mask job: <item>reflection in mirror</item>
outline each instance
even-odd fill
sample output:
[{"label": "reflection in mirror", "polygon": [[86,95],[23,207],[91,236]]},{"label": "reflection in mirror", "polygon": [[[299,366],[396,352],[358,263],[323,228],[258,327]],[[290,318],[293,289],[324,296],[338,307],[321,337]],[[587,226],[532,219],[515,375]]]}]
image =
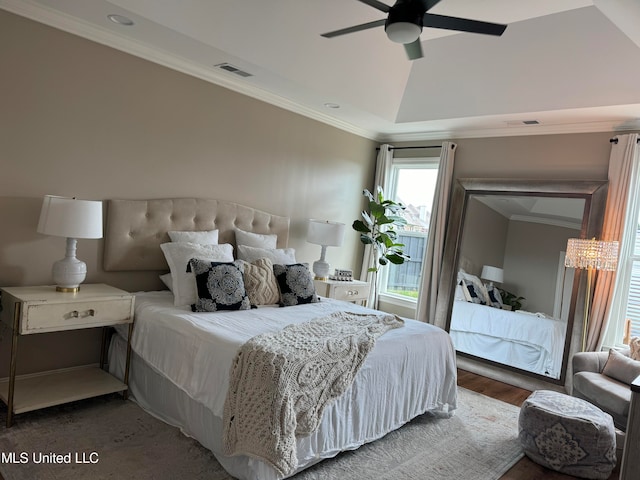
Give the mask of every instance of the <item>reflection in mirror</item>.
[{"label": "reflection in mirror", "polygon": [[579,237],[585,209],[585,199],[512,195],[478,195],[469,196],[459,254],[456,294],[454,300],[449,331],[457,351],[556,379],[560,379],[568,319],[568,307],[572,289],[574,270],[564,270],[564,255],[568,238]]},{"label": "reflection in mirror", "polygon": [[601,229],[607,189],[607,181],[561,181],[486,179],[458,179],[453,190],[434,323],[450,332],[458,354],[458,364],[460,368],[529,389],[567,387],[569,358],[579,349],[586,280],[582,272],[564,268],[564,254],[568,238],[598,238]]}]

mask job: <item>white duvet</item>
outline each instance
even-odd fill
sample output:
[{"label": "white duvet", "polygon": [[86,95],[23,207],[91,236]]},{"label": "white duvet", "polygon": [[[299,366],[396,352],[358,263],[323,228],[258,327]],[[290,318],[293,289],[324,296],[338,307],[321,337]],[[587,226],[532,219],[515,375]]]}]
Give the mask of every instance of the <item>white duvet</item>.
[{"label": "white duvet", "polygon": [[494,361],[535,372],[540,374],[559,378],[566,330],[566,323],[556,319],[527,312],[509,311],[463,301],[454,301],[450,328],[450,332],[457,350]]},{"label": "white duvet", "polygon": [[[455,352],[449,335],[441,329],[421,322],[406,320],[405,326],[388,332],[380,337],[347,391],[325,410],[319,429],[310,436],[298,440],[298,471],[322,459],[336,455],[341,450],[356,448],[364,443],[374,440],[399,427],[414,417],[428,411],[449,417],[456,408],[456,375]],[[234,312],[193,313],[187,308],[173,306],[173,296],[168,292],[145,292],[136,294],[135,325],[132,346],[134,353],[163,380],[167,380],[184,393],[189,400],[209,411],[218,419],[222,418],[232,362],[239,347],[255,335],[277,331],[287,325],[306,321],[338,311],[372,312],[366,308],[349,303],[324,298],[318,303],[285,308],[270,307]],[[213,451],[217,458],[230,473],[239,478],[279,478],[276,471],[260,461],[246,457],[225,457],[216,447],[220,442],[211,438],[212,432],[202,433],[201,422],[185,413],[184,418],[171,420]],[[136,362],[132,368],[132,392],[141,405],[153,410],[154,398],[153,387],[136,380]],[[178,408],[174,410],[188,412],[189,408]],[[151,412],[163,418],[162,412]]]}]

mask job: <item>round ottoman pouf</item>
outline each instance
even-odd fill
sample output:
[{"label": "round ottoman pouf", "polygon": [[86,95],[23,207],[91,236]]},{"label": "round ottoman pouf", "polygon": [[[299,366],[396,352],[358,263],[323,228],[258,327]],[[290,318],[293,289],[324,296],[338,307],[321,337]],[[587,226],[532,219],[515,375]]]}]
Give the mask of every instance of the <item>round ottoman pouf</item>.
[{"label": "round ottoman pouf", "polygon": [[522,405],[519,416],[519,439],[526,455],[536,463],[564,474],[591,479],[607,479],[616,465],[616,436],[612,417],[587,401],[553,391],[539,390],[533,392]]}]

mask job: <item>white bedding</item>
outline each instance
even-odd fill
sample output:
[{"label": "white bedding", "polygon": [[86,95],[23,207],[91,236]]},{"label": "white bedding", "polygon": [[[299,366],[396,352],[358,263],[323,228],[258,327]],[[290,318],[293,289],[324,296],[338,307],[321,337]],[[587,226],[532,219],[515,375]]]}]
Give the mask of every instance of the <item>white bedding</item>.
[{"label": "white bedding", "polygon": [[[223,466],[235,477],[260,480],[280,478],[275,469],[260,461],[243,456],[227,457],[222,454],[220,428],[232,360],[241,345],[255,335],[276,331],[289,324],[302,322],[338,311],[372,312],[354,304],[324,298],[319,303],[283,308],[263,308],[239,312],[193,313],[186,308],[174,307],[170,292],[144,292],[136,295],[136,315],[132,347],[134,355],[130,380],[131,393],[140,404],[157,416],[178,426],[212,450]],[[374,440],[399,427],[414,417],[428,411],[449,417],[456,408],[456,376],[455,353],[449,335],[438,327],[406,319],[404,327],[390,331],[380,337],[347,392],[325,410],[319,429],[311,435],[297,440],[298,471],[326,458],[334,456],[342,450],[356,448],[364,443]],[[116,357],[109,365],[114,373],[121,374],[122,360],[117,354],[121,349],[114,344],[111,353]]]},{"label": "white bedding", "polygon": [[565,338],[566,324],[559,320],[531,313],[507,311],[484,305],[457,300],[453,304],[450,334],[457,350],[469,354],[555,378],[559,378]]}]

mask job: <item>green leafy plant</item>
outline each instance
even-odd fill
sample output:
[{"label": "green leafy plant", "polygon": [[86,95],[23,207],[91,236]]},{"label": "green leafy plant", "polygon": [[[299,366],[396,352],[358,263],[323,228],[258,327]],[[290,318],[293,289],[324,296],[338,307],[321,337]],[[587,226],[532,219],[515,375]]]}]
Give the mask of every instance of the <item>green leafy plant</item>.
[{"label": "green leafy plant", "polygon": [[406,220],[398,213],[406,208],[403,204],[384,198],[383,189],[378,185],[375,196],[365,188],[362,195],[367,196],[369,211],[362,211],[362,220],[355,220],[351,227],[360,233],[360,239],[363,244],[372,246],[375,252],[373,264],[367,271],[376,273],[380,267],[390,263],[398,265],[403,264],[410,257],[403,252],[404,244],[397,242],[398,233],[395,228],[407,224]]},{"label": "green leafy plant", "polygon": [[522,308],[522,301],[526,299],[521,296],[517,296],[512,293],[502,289],[499,289],[501,295],[502,301],[504,305],[508,305],[512,307],[512,311],[518,310]]}]

